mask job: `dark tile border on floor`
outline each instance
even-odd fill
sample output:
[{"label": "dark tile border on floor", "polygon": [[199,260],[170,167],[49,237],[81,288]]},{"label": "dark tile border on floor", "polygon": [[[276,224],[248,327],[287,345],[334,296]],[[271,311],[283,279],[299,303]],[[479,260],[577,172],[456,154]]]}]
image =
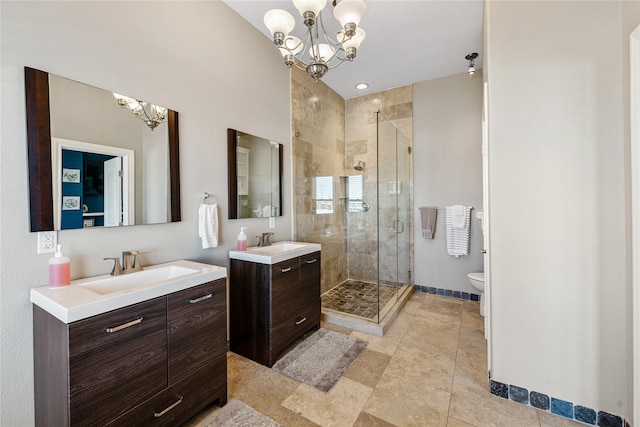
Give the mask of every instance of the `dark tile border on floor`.
[{"label": "dark tile border on floor", "polygon": [[569,419],[589,425],[595,425],[601,427],[625,427],[630,425],[628,421],[619,416],[608,413],[604,411],[597,411],[593,409],[552,397],[546,394],[533,391],[529,391],[525,388],[490,380],[490,390],[493,395],[560,416]]},{"label": "dark tile border on floor", "polygon": [[437,295],[447,297],[464,300],[479,301],[479,295],[471,293],[464,292],[447,289],[431,287],[418,285],[414,285],[414,291],[419,292]]}]

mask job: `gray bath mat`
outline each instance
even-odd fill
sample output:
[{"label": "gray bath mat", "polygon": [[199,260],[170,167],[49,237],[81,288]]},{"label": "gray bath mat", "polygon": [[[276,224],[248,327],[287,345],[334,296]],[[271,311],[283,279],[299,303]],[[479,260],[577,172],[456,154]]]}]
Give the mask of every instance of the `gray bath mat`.
[{"label": "gray bath mat", "polygon": [[212,421],[204,426],[207,427],[253,427],[257,426],[272,427],[284,427],[270,418],[258,412],[241,401],[233,399],[226,404]]},{"label": "gray bath mat", "polygon": [[358,356],[367,346],[366,342],[340,333],[321,328],[297,346],[274,364],[273,368],[295,379],[320,390],[324,392],[328,392]]}]

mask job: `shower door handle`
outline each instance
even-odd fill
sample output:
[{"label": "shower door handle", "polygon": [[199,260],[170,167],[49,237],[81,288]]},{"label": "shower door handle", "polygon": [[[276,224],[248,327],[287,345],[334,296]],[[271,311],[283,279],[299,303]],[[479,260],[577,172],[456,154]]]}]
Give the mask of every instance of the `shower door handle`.
[{"label": "shower door handle", "polygon": [[398,219],[393,222],[393,231],[397,233],[398,234],[402,233],[404,230],[404,223],[402,220]]}]

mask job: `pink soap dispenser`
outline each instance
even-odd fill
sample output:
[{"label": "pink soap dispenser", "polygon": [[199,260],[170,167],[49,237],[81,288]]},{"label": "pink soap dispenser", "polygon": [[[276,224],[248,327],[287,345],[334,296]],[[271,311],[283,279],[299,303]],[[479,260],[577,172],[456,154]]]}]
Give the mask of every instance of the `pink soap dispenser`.
[{"label": "pink soap dispenser", "polygon": [[57,288],[69,285],[70,283],[70,258],[62,255],[61,244],[57,245],[57,251],[54,256],[49,261],[49,288]]},{"label": "pink soap dispenser", "polygon": [[237,250],[240,251],[246,251],[247,247],[247,237],[245,233],[246,227],[241,227],[240,233],[238,234],[237,243]]}]

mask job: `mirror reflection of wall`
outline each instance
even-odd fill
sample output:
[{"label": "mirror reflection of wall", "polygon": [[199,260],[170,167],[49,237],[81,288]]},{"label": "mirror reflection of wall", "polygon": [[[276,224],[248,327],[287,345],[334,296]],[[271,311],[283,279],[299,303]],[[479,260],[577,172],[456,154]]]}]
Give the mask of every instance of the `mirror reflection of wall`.
[{"label": "mirror reflection of wall", "polygon": [[269,140],[245,133],[229,129],[228,133],[229,155],[229,219],[281,216],[282,199],[282,145]]},{"label": "mirror reflection of wall", "polygon": [[[25,67],[30,178],[31,231],[98,226],[138,225],[180,221],[177,112],[162,107],[152,108],[150,104],[54,75]],[[109,187],[115,192],[106,192],[102,199],[109,198],[120,203],[113,210],[103,209],[109,216],[78,219],[71,206],[80,201],[80,210],[101,211],[89,205],[100,205],[89,194],[67,195],[71,183],[62,179],[64,169],[74,169],[85,179],[85,169],[79,166],[68,168],[60,162],[67,162],[67,153],[62,154],[62,148],[88,154],[119,156],[118,150],[131,153],[121,159],[122,169],[130,174],[124,177],[126,188]],[[143,106],[145,111],[162,111],[156,122],[146,118],[142,120],[139,115]],[[43,171],[51,171],[52,182],[44,178]],[[95,181],[96,177],[87,174],[86,179]],[[61,146],[54,145],[56,141],[67,141]],[[51,162],[47,162],[49,150]]]}]

